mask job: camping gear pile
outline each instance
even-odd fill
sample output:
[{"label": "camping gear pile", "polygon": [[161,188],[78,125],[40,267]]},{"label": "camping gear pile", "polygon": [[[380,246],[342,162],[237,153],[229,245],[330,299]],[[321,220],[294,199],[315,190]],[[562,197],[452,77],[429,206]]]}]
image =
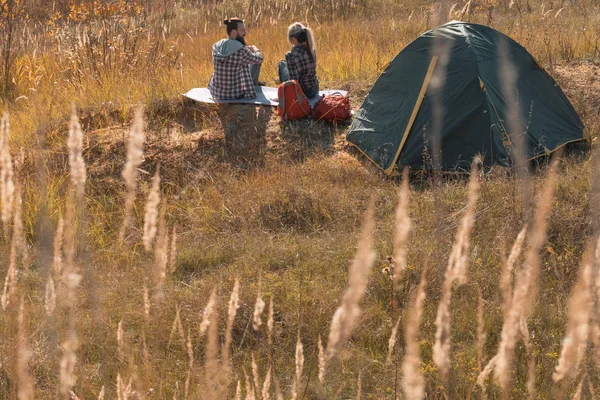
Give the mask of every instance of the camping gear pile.
[{"label": "camping gear pile", "polygon": [[330,95],[324,96],[317,102],[313,109],[312,114],[314,120],[323,120],[333,122],[343,121],[349,119],[351,115],[351,108],[349,98],[339,93],[335,93]]},{"label": "camping gear pile", "polygon": [[[278,115],[284,121],[291,121],[305,118],[311,115],[311,107],[308,100],[299,84],[296,80],[290,80],[280,84],[278,88]],[[351,114],[351,109],[348,97],[338,92],[321,96],[312,111],[312,117],[316,120],[322,120],[330,122],[339,122],[350,118]]]}]

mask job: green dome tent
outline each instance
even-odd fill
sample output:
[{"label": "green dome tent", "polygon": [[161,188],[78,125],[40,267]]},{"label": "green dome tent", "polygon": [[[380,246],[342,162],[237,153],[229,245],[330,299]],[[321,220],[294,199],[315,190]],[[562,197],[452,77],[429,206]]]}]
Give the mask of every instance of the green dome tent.
[{"label": "green dome tent", "polygon": [[[388,175],[394,175],[404,166],[422,170],[425,166],[424,155],[432,151],[432,126],[434,122],[434,102],[432,76],[440,75],[436,68],[446,68],[442,78],[444,82],[436,96],[443,109],[440,128],[440,168],[446,170],[468,170],[474,156],[481,154],[484,165],[512,165],[512,153],[509,131],[509,110],[518,110],[518,123],[523,129],[526,156],[530,159],[549,154],[566,143],[583,140],[583,124],[570,103],[557,84],[522,46],[496,30],[485,26],[454,21],[425,33],[412,42],[392,60],[371,89],[352,123],[346,140],[355,146]],[[503,94],[501,73],[506,64],[501,62],[499,55],[502,41],[505,53],[516,72],[512,108]],[[437,45],[448,50],[447,62],[440,62],[432,50]]]}]

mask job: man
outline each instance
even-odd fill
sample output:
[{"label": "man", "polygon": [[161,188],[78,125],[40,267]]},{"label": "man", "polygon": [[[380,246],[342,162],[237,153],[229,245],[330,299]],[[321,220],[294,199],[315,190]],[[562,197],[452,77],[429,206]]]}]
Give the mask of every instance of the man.
[{"label": "man", "polygon": [[245,98],[256,98],[255,86],[258,82],[258,76],[260,72],[260,66],[264,58],[261,52],[254,46],[246,46],[245,39],[246,29],[242,20],[238,18],[224,20],[229,38],[221,40],[213,45],[213,58],[214,70],[209,83],[208,88],[214,98],[223,100]]}]

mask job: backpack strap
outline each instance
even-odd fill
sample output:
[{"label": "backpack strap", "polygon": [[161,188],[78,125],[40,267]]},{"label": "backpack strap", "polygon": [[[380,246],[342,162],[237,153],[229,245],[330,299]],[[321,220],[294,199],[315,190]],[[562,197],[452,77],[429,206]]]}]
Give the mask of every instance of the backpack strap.
[{"label": "backpack strap", "polygon": [[[303,98],[301,94],[298,90],[299,83],[298,85],[294,84],[295,92],[296,92],[297,100],[298,104],[301,105],[302,103]],[[307,116],[310,115],[310,112],[306,113],[305,111],[305,113]],[[308,98],[307,99],[308,101]]]},{"label": "backpack strap", "polygon": [[285,114],[285,93],[284,88],[285,90],[285,84],[284,87],[282,89],[282,94],[279,99],[279,107],[280,107],[282,111],[282,115],[285,119],[286,112]]},{"label": "backpack strap", "polygon": [[302,104],[302,97],[299,91],[298,90],[298,86],[296,85],[294,85],[295,90],[297,98],[298,103],[301,104]]}]

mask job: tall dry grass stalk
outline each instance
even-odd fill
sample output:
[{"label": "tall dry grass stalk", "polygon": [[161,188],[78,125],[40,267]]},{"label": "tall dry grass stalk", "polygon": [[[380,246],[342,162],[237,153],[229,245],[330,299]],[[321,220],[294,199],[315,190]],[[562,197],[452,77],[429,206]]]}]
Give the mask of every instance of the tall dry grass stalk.
[{"label": "tall dry grass stalk", "polygon": [[146,329],[142,328],[142,356],[144,367],[147,375],[150,368],[150,354],[148,349],[146,339],[145,330]]},{"label": "tall dry grass stalk", "polygon": [[176,265],[177,243],[177,228],[176,224],[175,224],[172,229],[171,240],[169,256],[169,272],[174,273],[176,269]]},{"label": "tall dry grass stalk", "polygon": [[17,361],[16,365],[17,381],[17,396],[19,400],[34,400],[34,380],[29,371],[29,363],[33,355],[33,354],[28,344],[25,322],[25,311],[23,298],[21,298],[19,307],[18,318],[17,349]]},{"label": "tall dry grass stalk", "polygon": [[131,377],[127,383],[125,379],[121,378],[121,376],[119,372],[117,375],[117,388],[116,386],[117,396],[118,400],[128,400],[130,397],[132,393],[132,382]]},{"label": "tall dry grass stalk", "polygon": [[544,184],[539,202],[534,214],[532,228],[528,238],[528,247],[525,257],[524,265],[517,275],[514,292],[508,312],[504,320],[501,335],[494,371],[494,375],[503,390],[508,393],[514,350],[518,339],[519,327],[521,317],[527,318],[531,312],[532,300],[535,296],[536,288],[539,272],[539,252],[545,240],[547,222],[546,218],[551,208],[556,178],[556,162],[553,162],[548,173],[548,176]]},{"label": "tall dry grass stalk", "polygon": [[511,276],[515,265],[521,254],[524,241],[526,236],[527,229],[527,225],[526,223],[519,233],[511,249],[509,256],[503,266],[499,284],[503,300],[503,313],[505,318],[510,306],[512,299]]},{"label": "tall dry grass stalk", "polygon": [[190,385],[191,385],[192,371],[194,363],[193,344],[192,345],[191,332],[188,326],[187,344],[188,364],[188,369],[184,389],[184,398],[188,397]]},{"label": "tall dry grass stalk", "polygon": [[78,346],[78,340],[77,335],[74,329],[69,329],[66,340],[62,344],[63,356],[60,363],[60,379],[59,390],[62,397],[67,399],[69,392],[75,383],[75,377],[74,372],[77,361],[76,350]]},{"label": "tall dry grass stalk", "polygon": [[295,381],[293,386],[292,395],[292,399],[297,399],[297,390],[299,389],[305,360],[304,357],[303,346],[300,334],[300,330],[298,330],[297,340],[295,354]]},{"label": "tall dry grass stalk", "polygon": [[202,317],[202,321],[200,325],[200,336],[203,336],[206,332],[209,326],[211,320],[211,316],[215,309],[216,305],[216,287],[214,287],[211,293],[208,301],[203,313]]},{"label": "tall dry grass stalk", "polygon": [[236,393],[234,399],[237,400],[241,400],[241,393],[242,395],[241,388],[241,382],[239,379],[237,382]]},{"label": "tall dry grass stalk", "polygon": [[493,356],[490,360],[486,366],[477,377],[476,384],[481,388],[482,394],[482,400],[487,398],[486,386],[485,382],[492,372],[495,367],[498,355]]},{"label": "tall dry grass stalk", "polygon": [[190,330],[188,326],[187,342],[186,343],[188,359],[188,369],[189,367],[190,371],[194,364],[194,358],[193,345]]},{"label": "tall dry grass stalk", "polygon": [[73,105],[71,115],[69,131],[69,136],[67,142],[69,153],[70,176],[72,185],[78,195],[83,195],[85,191],[86,175],[86,168],[83,156],[83,135],[77,114],[75,105]]},{"label": "tall dry grass stalk", "polygon": [[155,264],[154,280],[155,282],[155,298],[162,300],[164,296],[163,288],[167,273],[168,255],[168,248],[169,242],[165,219],[166,213],[166,199],[163,199],[160,209],[159,217],[158,221],[157,238],[154,250]]},{"label": "tall dry grass stalk", "polygon": [[258,400],[260,400],[261,390],[261,386],[259,368],[257,363],[256,362],[255,355],[253,351],[251,354],[251,363],[253,379],[254,384],[254,388],[257,399]]},{"label": "tall dry grass stalk", "polygon": [[70,389],[69,393],[70,399],[73,400],[81,400],[72,389],[71,391]]},{"label": "tall dry grass stalk", "polygon": [[248,376],[248,375],[244,369],[245,380],[246,394],[245,399],[248,400],[256,400],[255,390],[253,385]]},{"label": "tall dry grass stalk", "polygon": [[[591,334],[591,338],[594,349],[593,350],[593,354],[594,360],[597,364],[600,363],[600,324],[596,317],[592,323]],[[594,305],[597,307],[597,304]]]},{"label": "tall dry grass stalk", "polygon": [[275,382],[276,399],[279,400],[284,400],[284,398],[279,381],[275,376],[274,382]]},{"label": "tall dry grass stalk", "polygon": [[17,279],[16,261],[17,259],[16,248],[17,248],[15,235],[11,239],[10,251],[9,256],[9,263],[2,296],[1,301],[2,309],[6,310],[11,303],[13,297],[16,291]]},{"label": "tall dry grass stalk", "polygon": [[176,313],[173,322],[171,331],[169,337],[167,348],[169,348],[172,340],[175,334],[179,334],[179,339],[183,349],[186,350],[186,346],[185,333],[181,319],[181,306],[176,304]]},{"label": "tall dry grass stalk", "polygon": [[105,394],[105,388],[103,385],[100,391],[98,396],[98,400],[104,400]]},{"label": "tall dry grass stalk", "polygon": [[218,389],[219,365],[218,361],[219,343],[219,339],[217,322],[218,320],[217,311],[215,308],[215,311],[211,313],[208,331],[205,355],[205,380],[206,398],[210,400],[217,400]]},{"label": "tall dry grass stalk", "polygon": [[76,351],[78,346],[78,337],[75,328],[75,319],[74,308],[76,304],[76,299],[77,289],[81,280],[81,276],[76,271],[74,262],[75,250],[75,231],[73,219],[74,210],[71,196],[67,197],[65,224],[64,241],[65,264],[62,279],[64,283],[68,320],[68,326],[66,336],[66,340],[62,343],[63,355],[60,364],[60,375],[59,392],[62,397],[66,399],[75,382],[74,372],[77,361]]},{"label": "tall dry grass stalk", "polygon": [[[13,221],[14,224],[9,251],[9,262],[3,293],[0,300],[3,310],[6,310],[12,300],[16,290],[17,280],[17,266],[18,250],[21,250],[21,254],[25,255],[26,248],[25,247],[23,235],[21,196],[21,192],[20,185],[17,185],[16,197],[14,196],[15,201]],[[26,265],[25,257],[23,257],[23,264]],[[20,224],[16,222],[20,220]]]},{"label": "tall dry grass stalk", "polygon": [[158,207],[160,203],[160,166],[158,166],[152,181],[152,186],[150,190],[145,208],[143,231],[143,242],[145,250],[149,252],[152,248],[152,243],[157,233],[158,211]]},{"label": "tall dry grass stalk", "polygon": [[53,258],[54,275],[56,279],[60,278],[62,271],[62,252],[64,225],[64,221],[62,217],[63,216],[59,216],[56,232],[53,241],[53,249],[54,253]]},{"label": "tall dry grass stalk", "polygon": [[401,317],[400,316],[397,320],[396,324],[393,326],[392,331],[390,337],[388,341],[388,352],[386,358],[386,364],[391,364],[392,360],[393,353],[397,339],[397,335],[399,327],[401,321]]},{"label": "tall dry grass stalk", "polygon": [[362,400],[362,371],[359,371],[358,377],[357,380],[357,394],[356,399],[358,400]]},{"label": "tall dry grass stalk", "polygon": [[117,329],[117,345],[118,349],[119,359],[123,361],[125,360],[125,348],[124,337],[123,324],[123,320],[121,319],[118,324]]},{"label": "tall dry grass stalk", "polygon": [[122,174],[126,186],[125,209],[123,224],[119,235],[120,241],[123,241],[127,229],[130,223],[131,213],[134,204],[137,184],[138,170],[143,160],[143,147],[145,139],[144,129],[143,110],[139,108],[135,114],[132,126],[130,130],[127,151],[127,159]]},{"label": "tall dry grass stalk", "polygon": [[271,368],[269,368],[265,377],[262,390],[262,400],[270,400],[270,396],[271,376]]},{"label": "tall dry grass stalk", "polygon": [[519,72],[516,65],[511,58],[511,53],[508,40],[503,37],[498,39],[497,51],[499,71],[499,79],[501,86],[501,91],[502,95],[506,100],[507,111],[506,116],[506,125],[509,131],[504,133],[509,136],[510,141],[511,153],[514,165],[513,167],[519,188],[518,192],[521,196],[522,214],[527,214],[531,206],[532,195],[528,168],[526,136],[527,127],[523,123],[520,115],[517,83],[519,78]]},{"label": "tall dry grass stalk", "polygon": [[425,267],[422,272],[420,281],[413,302],[413,306],[409,311],[408,319],[405,332],[406,348],[406,353],[403,362],[403,389],[408,400],[419,400],[424,398],[425,392],[425,381],[421,371],[421,367],[420,350],[418,340],[418,335],[421,318],[423,311],[423,306],[426,294],[425,290],[427,269]]},{"label": "tall dry grass stalk", "polygon": [[64,261],[62,278],[66,282],[68,279],[68,275],[74,273],[75,269],[74,261],[75,251],[75,238],[74,215],[73,202],[71,196],[68,196],[66,202],[66,209],[64,226],[63,245],[63,252],[65,257]]},{"label": "tall dry grass stalk", "polygon": [[[526,223],[517,236],[514,242],[509,255],[503,265],[499,283],[503,301],[502,306],[503,315],[506,320],[511,305],[512,299],[511,275],[515,265],[521,254],[523,245],[526,235],[528,225]],[[480,373],[477,379],[477,385],[479,385],[481,389],[483,398],[487,398],[485,381],[491,373],[495,367],[498,355],[496,355],[490,359],[485,367]]]},{"label": "tall dry grass stalk", "polygon": [[475,209],[478,197],[479,186],[478,171],[478,167],[480,162],[479,158],[475,158],[472,164],[469,185],[468,204],[457,232],[454,244],[452,248],[443,282],[441,297],[436,318],[436,326],[435,343],[433,349],[433,360],[439,369],[442,380],[446,381],[450,364],[451,323],[450,306],[452,286],[455,281],[460,285],[464,284],[467,279],[467,272],[470,242],[470,235],[474,225],[475,219]]},{"label": "tall dry grass stalk", "polygon": [[48,277],[45,289],[45,301],[44,305],[46,313],[49,317],[53,315],[56,307],[56,293],[54,281],[51,274],[49,274]]},{"label": "tall dry grass stalk", "polygon": [[257,294],[257,298],[255,304],[253,315],[253,320],[252,324],[255,331],[259,330],[262,323],[262,314],[264,310],[265,306],[265,302],[262,298],[262,276],[259,276]]},{"label": "tall dry grass stalk", "polygon": [[148,287],[147,286],[145,282],[144,284],[143,291],[144,311],[144,315],[147,323],[149,321],[150,315],[151,305]]},{"label": "tall dry grass stalk", "polygon": [[482,370],[484,355],[484,349],[486,340],[486,336],[484,316],[484,303],[480,288],[478,291],[478,298],[477,321],[477,365],[478,371]]},{"label": "tall dry grass stalk", "polygon": [[272,337],[274,325],[274,317],[273,300],[273,296],[271,296],[269,304],[268,318],[267,322],[268,340],[268,345],[272,347]]},{"label": "tall dry grass stalk", "polygon": [[409,208],[409,200],[410,194],[408,168],[405,168],[403,172],[402,185],[399,194],[399,200],[396,212],[394,244],[393,260],[394,264],[393,279],[394,288],[396,288],[401,274],[405,269],[407,265],[407,241],[408,235],[412,227],[412,223],[408,212]]},{"label": "tall dry grass stalk", "polygon": [[13,225],[13,230],[12,234],[15,241],[16,249],[21,255],[21,261],[24,269],[28,271],[29,267],[28,253],[24,231],[23,211],[22,192],[21,185],[17,182],[15,186],[14,208]]},{"label": "tall dry grass stalk", "polygon": [[326,367],[325,351],[322,343],[322,339],[320,334],[319,333],[318,340],[318,377],[321,384],[324,384],[325,375]]},{"label": "tall dry grass stalk", "polygon": [[531,337],[527,325],[526,319],[523,316],[520,321],[520,329],[523,339],[526,350],[528,361],[528,373],[526,385],[529,400],[535,400],[535,356],[533,352],[533,346],[531,342]]},{"label": "tall dry grass stalk", "polygon": [[225,376],[227,376],[229,369],[229,359],[230,349],[232,338],[232,330],[235,319],[239,305],[239,293],[240,283],[238,278],[236,278],[234,284],[232,292],[230,298],[228,306],[228,313],[223,347],[222,350],[222,360],[221,360],[223,371],[225,372]]},{"label": "tall dry grass stalk", "polygon": [[552,377],[555,383],[575,373],[580,364],[588,342],[590,319],[592,315],[593,299],[593,283],[594,259],[592,246],[589,244],[583,258],[582,262],[578,275],[578,279],[573,291],[569,304],[569,308],[567,330],[563,341],[561,353],[558,363]]},{"label": "tall dry grass stalk", "polygon": [[375,254],[372,248],[372,236],[374,229],[374,204],[372,200],[365,217],[356,255],[350,266],[349,277],[349,284],[342,299],[342,304],[335,312],[332,319],[325,357],[329,361],[341,348],[345,344],[349,338],[358,321],[360,314],[360,310],[359,303],[364,295],[367,284],[372,271],[372,266],[375,259]]},{"label": "tall dry grass stalk", "polygon": [[574,394],[573,399],[574,400],[580,400],[582,396],[583,388],[583,383],[584,383],[587,376],[587,374],[584,374],[579,383]]},{"label": "tall dry grass stalk", "polygon": [[13,180],[13,167],[12,160],[9,149],[9,144],[10,128],[9,115],[5,112],[0,123],[0,181],[2,212],[2,220],[4,228],[5,237],[8,238],[8,229],[13,213],[14,192],[15,188]]}]

